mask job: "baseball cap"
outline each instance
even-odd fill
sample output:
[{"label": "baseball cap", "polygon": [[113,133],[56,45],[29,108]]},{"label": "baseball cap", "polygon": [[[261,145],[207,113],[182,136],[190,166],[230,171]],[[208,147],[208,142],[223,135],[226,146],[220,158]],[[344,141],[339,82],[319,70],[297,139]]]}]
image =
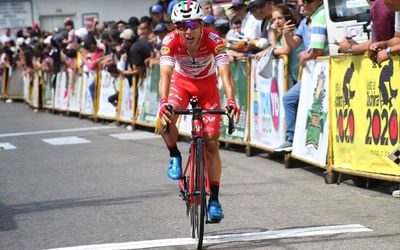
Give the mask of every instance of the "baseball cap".
[{"label": "baseball cap", "polygon": [[120,34],[120,38],[127,40],[131,40],[136,37],[135,36],[135,35],[132,29],[126,29]]},{"label": "baseball cap", "polygon": [[228,9],[233,9],[231,8],[235,7],[239,6],[244,5],[244,1],[242,0],[232,0],[231,2],[232,6]]},{"label": "baseball cap", "polygon": [[33,22],[32,24],[32,28],[36,30],[40,29],[40,25],[36,22]]},{"label": "baseball cap", "polygon": [[81,39],[84,39],[88,33],[87,29],[85,28],[80,28],[75,31],[75,35]]},{"label": "baseball cap", "polygon": [[157,13],[155,14],[159,13],[162,13],[164,9],[162,5],[158,4],[156,4],[152,6],[151,9],[151,13]]},{"label": "baseball cap", "polygon": [[73,21],[70,17],[66,17],[68,18],[65,18],[64,23],[64,25],[73,25]]},{"label": "baseball cap", "polygon": [[274,0],[251,0],[248,2],[247,9],[248,10],[250,10],[254,8],[255,7],[262,6],[266,4],[267,2],[272,1]]},{"label": "baseball cap", "polygon": [[50,35],[49,36],[48,35],[44,41],[45,44],[51,44],[51,39],[54,37]]},{"label": "baseball cap", "polygon": [[165,23],[161,23],[163,22],[159,23],[155,26],[155,27],[153,31],[155,33],[159,33],[166,32],[168,31],[166,26]]},{"label": "baseball cap", "polygon": [[217,20],[212,16],[214,15],[206,15],[208,16],[204,16],[202,19],[203,22],[207,24],[212,24]]}]

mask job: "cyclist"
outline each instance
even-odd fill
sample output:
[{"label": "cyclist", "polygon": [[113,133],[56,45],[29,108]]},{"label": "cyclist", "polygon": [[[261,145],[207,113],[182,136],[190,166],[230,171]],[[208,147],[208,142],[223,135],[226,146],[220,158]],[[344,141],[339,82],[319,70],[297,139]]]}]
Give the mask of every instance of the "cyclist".
[{"label": "cyclist", "polygon": [[[219,92],[217,86],[216,67],[222,80],[227,100],[227,105],[232,108],[230,115],[235,116],[238,121],[240,111],[236,103],[232,79],[229,66],[229,58],[226,52],[222,39],[212,31],[203,27],[202,19],[204,15],[199,3],[189,0],[183,0],[174,6],[171,17],[177,29],[169,34],[163,39],[160,60],[160,84],[159,89],[161,98],[159,115],[163,124],[170,123],[170,132],[162,135],[170,154],[170,161],[168,169],[168,176],[174,180],[179,180],[182,176],[182,161],[180,152],[177,146],[178,131],[176,125],[177,117],[166,108],[170,105],[175,109],[187,109],[190,97],[197,96],[200,107],[207,109],[217,109],[221,108]],[[221,119],[220,115],[204,115],[204,137],[208,162],[211,191],[208,209],[209,219],[219,221],[224,217],[218,197],[221,173],[221,162],[218,147],[218,143],[220,132]]]}]

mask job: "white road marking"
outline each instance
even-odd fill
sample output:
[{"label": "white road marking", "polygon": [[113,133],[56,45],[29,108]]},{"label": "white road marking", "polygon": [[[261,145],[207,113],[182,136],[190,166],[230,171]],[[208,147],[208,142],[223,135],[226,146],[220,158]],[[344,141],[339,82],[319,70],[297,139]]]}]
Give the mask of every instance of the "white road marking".
[{"label": "white road marking", "polygon": [[[233,242],[254,241],[299,237],[306,237],[322,235],[363,232],[371,232],[372,230],[359,224],[351,224],[347,225],[340,225],[326,226],[310,227],[287,229],[275,230],[260,232],[237,234],[210,236],[205,236],[204,239],[203,244],[217,244]],[[117,250],[140,249],[159,247],[166,247],[186,245],[193,245],[197,242],[191,238],[176,238],[174,239],[169,239],[155,240],[128,242],[124,243],[106,244],[90,245],[70,247],[49,249],[47,250]]]},{"label": "white road marking", "polygon": [[0,151],[3,150],[10,150],[15,149],[17,148],[13,145],[9,143],[0,143]]},{"label": "white road marking", "polygon": [[71,137],[61,137],[55,138],[41,139],[45,142],[49,144],[57,146],[60,145],[68,145],[79,144],[90,143],[90,141],[79,137],[73,136]]},{"label": "white road marking", "polygon": [[151,139],[155,139],[155,138],[159,139],[161,138],[160,136],[153,133],[147,132],[131,132],[127,133],[122,133],[114,134],[110,134],[111,137],[117,138],[121,140],[134,140]]},{"label": "white road marking", "polygon": [[94,127],[78,128],[70,129],[52,130],[36,131],[26,132],[12,133],[0,134],[0,138],[8,137],[12,137],[29,135],[48,134],[53,133],[57,133],[76,132],[83,131],[98,130],[111,129],[118,128],[115,126],[97,126],[99,127]]}]

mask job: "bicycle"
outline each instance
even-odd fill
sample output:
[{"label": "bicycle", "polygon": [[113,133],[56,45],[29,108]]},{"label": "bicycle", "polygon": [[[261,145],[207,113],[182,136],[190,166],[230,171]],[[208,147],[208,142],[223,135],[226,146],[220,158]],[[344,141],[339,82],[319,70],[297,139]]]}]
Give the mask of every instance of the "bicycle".
[{"label": "bicycle", "polygon": [[[203,136],[203,124],[202,120],[204,114],[226,114],[225,110],[221,109],[216,110],[204,109],[198,106],[198,101],[197,97],[193,97],[190,99],[191,109],[174,110],[174,114],[192,115],[192,123],[191,140],[189,150],[189,156],[185,167],[182,174],[182,179],[179,180],[180,195],[185,202],[186,206],[186,213],[190,220],[191,228],[191,237],[197,240],[197,248],[200,249],[202,248],[204,232],[204,224],[220,223],[219,221],[209,220],[210,219],[204,220],[207,214],[207,203],[206,196],[210,194],[210,184],[208,174],[208,167]],[[233,118],[228,115],[229,119],[228,132],[231,135],[234,131],[234,123]],[[164,133],[168,133],[169,127],[167,124],[164,129]],[[230,113],[230,107],[228,107],[228,112]],[[172,106],[168,109],[172,110]]]}]

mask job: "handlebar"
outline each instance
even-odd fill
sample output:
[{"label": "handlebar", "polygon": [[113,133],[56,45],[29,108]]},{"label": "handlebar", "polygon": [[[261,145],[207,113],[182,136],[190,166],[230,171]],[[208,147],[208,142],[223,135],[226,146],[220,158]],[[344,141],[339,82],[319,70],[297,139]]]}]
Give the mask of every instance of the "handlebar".
[{"label": "handlebar", "polygon": [[[229,119],[228,130],[228,134],[231,135],[235,131],[234,122],[234,117],[229,115],[229,114],[232,110],[232,107],[228,106],[227,108],[228,112],[228,115],[223,109],[214,109],[216,110],[208,109],[203,109],[199,107],[197,107],[190,109],[181,109],[173,110],[173,107],[170,105],[168,105],[167,108],[171,113],[172,110],[175,115],[195,115],[214,114],[227,115]],[[169,123],[167,123],[164,127],[164,133],[167,134],[169,133]]]}]

